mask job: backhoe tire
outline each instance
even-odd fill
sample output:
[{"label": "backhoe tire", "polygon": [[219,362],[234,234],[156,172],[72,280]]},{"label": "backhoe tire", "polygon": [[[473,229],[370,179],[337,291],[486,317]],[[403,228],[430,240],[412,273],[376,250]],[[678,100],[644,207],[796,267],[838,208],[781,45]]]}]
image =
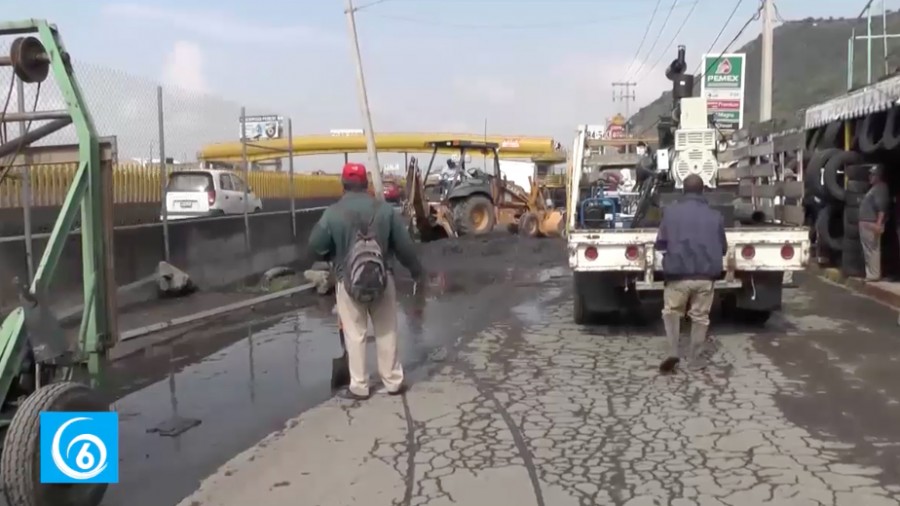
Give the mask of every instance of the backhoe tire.
[{"label": "backhoe tire", "polygon": [[454,219],[459,235],[468,235],[477,236],[486,234],[492,231],[496,223],[496,219],[494,206],[491,200],[485,196],[481,195],[472,195],[457,202],[453,209]]},{"label": "backhoe tire", "polygon": [[0,480],[7,503],[11,506],[99,506],[107,489],[107,484],[79,484],[75,485],[47,484],[40,483],[40,413],[44,411],[71,412],[86,412],[109,411],[109,406],[98,393],[82,383],[70,382],[59,382],[43,386],[32,394],[18,407],[6,432],[0,464]]},{"label": "backhoe tire", "polygon": [[842,208],[832,204],[830,204],[821,209],[818,214],[815,227],[818,241],[829,249],[836,252],[840,252],[843,247],[842,238],[843,234],[835,234],[831,229],[832,224],[840,217],[842,224]]},{"label": "backhoe tire", "polygon": [[540,224],[538,216],[530,212],[526,212],[519,218],[518,225],[518,234],[524,237],[537,237],[540,233]]}]

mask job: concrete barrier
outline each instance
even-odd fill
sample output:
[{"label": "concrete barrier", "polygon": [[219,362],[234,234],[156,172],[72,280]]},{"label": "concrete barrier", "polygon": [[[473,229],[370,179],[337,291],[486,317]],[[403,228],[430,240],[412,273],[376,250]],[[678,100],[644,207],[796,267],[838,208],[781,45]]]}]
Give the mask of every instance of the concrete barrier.
[{"label": "concrete barrier", "polygon": [[[292,234],[290,211],[272,211],[250,215],[249,251],[246,244],[243,215],[173,221],[169,223],[170,262],[190,274],[195,283],[202,289],[213,289],[234,283],[275,266],[305,261],[307,235],[321,214],[322,207],[296,210],[297,235]],[[116,227],[114,234],[114,248],[116,280],[118,286],[133,284],[152,275],[164,256],[163,224],[157,223]],[[82,274],[81,235],[76,232],[69,235],[50,294],[55,309],[59,311],[82,303]],[[23,237],[0,237],[0,312],[5,313],[19,302],[11,281],[15,276],[26,277],[27,267]],[[34,261],[36,268],[47,241],[46,234],[38,234],[33,241]],[[120,305],[152,296],[153,292],[145,290],[139,295],[120,299]]]}]

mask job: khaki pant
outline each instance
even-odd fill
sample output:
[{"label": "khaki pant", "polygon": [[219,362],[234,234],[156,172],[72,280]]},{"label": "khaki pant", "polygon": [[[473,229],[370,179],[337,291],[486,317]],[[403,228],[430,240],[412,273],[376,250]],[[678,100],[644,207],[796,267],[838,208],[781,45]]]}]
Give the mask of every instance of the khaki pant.
[{"label": "khaki pant", "polygon": [[877,280],[881,278],[881,235],[877,233],[874,228],[875,224],[873,223],[860,222],[859,227],[860,240],[865,260],[866,280]]},{"label": "khaki pant", "polygon": [[713,300],[714,292],[713,287],[715,282],[708,280],[680,280],[666,283],[664,290],[664,304],[663,315],[676,314],[681,318],[687,313],[694,324],[709,325],[709,315]]},{"label": "khaki pant", "polygon": [[349,390],[355,394],[365,396],[369,394],[366,370],[366,337],[369,317],[371,317],[375,335],[378,372],[387,391],[396,391],[401,387],[404,377],[403,370],[399,360],[397,340],[397,305],[396,288],[393,278],[389,277],[386,289],[380,300],[368,305],[358,303],[349,296],[342,282],[338,282],[336,291],[337,311],[343,327],[351,380]]}]

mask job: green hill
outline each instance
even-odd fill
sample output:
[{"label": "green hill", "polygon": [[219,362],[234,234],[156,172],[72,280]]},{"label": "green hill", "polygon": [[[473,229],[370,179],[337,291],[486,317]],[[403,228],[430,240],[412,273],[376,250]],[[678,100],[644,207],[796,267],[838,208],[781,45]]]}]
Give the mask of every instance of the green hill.
[{"label": "green hill", "polygon": [[[847,76],[847,41],[854,25],[858,35],[866,35],[866,19],[817,19],[809,18],[801,21],[789,21],[776,28],[774,36],[774,68],[773,117],[797,126],[802,123],[802,112],[805,108],[846,92]],[[734,52],[747,54],[745,124],[755,122],[759,113],[759,98],[761,47],[760,36]],[[671,93],[667,92],[632,116],[633,131],[655,134],[655,125],[660,115],[671,113]],[[866,82],[866,41],[856,41],[854,82],[857,88]],[[873,40],[873,81],[884,76],[884,57],[882,40]],[[889,41],[888,63],[892,73],[900,66],[900,43]],[[900,33],[900,12],[892,12],[887,17],[888,33]],[[881,15],[873,19],[873,33],[881,34]],[[698,61],[688,61],[689,68],[696,68]],[[695,84],[695,93],[699,94],[699,76]]]}]

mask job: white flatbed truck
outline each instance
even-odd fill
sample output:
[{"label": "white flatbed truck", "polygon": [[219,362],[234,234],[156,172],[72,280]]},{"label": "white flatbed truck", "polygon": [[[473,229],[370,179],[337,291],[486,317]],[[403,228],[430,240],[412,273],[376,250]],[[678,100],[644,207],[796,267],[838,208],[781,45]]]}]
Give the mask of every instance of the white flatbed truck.
[{"label": "white flatbed truck", "polygon": [[[702,124],[692,124],[684,117],[681,128],[675,132],[675,148],[657,154],[661,164],[658,170],[668,170],[678,189],[688,173],[701,173],[709,186],[716,187],[719,180],[732,182],[734,216],[746,217],[743,224],[726,222],[727,251],[721,278],[716,283],[717,297],[734,317],[754,323],[764,323],[773,312],[781,308],[785,274],[806,269],[810,256],[809,230],[804,225],[801,202],[803,189],[802,181],[785,181],[783,167],[789,163],[802,163],[803,134],[772,135],[773,123],[762,124],[753,132],[738,132],[751,137],[726,151],[718,152],[717,142],[697,141],[710,134],[715,138],[715,131]],[[587,323],[596,317],[635,309],[648,300],[661,299],[664,284],[662,262],[663,254],[654,248],[658,228],[583,228],[578,217],[579,202],[583,199],[582,178],[598,161],[591,149],[598,142],[590,137],[587,124],[576,129],[569,176],[566,232],[569,263],[574,275],[574,319],[577,324]],[[705,98],[685,98],[682,103],[706,110]],[[738,166],[727,169],[718,168],[736,160]],[[710,155],[717,164],[711,170],[707,162]],[[801,166],[794,174],[803,174]]]}]

